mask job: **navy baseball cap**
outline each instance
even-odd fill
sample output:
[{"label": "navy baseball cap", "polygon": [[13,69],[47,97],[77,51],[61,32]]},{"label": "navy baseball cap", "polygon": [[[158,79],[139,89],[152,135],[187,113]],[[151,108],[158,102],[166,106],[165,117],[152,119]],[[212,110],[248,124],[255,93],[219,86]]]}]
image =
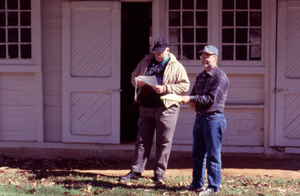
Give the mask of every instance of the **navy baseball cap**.
[{"label": "navy baseball cap", "polygon": [[167,47],[169,47],[169,41],[163,38],[158,38],[160,39],[156,39],[153,47],[153,51],[157,53],[161,53],[164,52]]},{"label": "navy baseball cap", "polygon": [[208,45],[204,47],[204,49],[199,51],[199,53],[205,52],[209,54],[216,55],[218,56],[218,50],[215,46],[209,45]]}]

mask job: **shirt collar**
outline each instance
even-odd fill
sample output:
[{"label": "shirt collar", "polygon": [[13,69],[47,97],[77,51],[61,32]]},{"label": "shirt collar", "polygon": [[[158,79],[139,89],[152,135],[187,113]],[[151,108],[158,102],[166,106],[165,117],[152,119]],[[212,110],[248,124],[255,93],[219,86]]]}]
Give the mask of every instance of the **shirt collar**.
[{"label": "shirt collar", "polygon": [[[162,62],[161,63],[164,67],[165,65],[169,60],[170,59],[170,55],[168,55],[167,59],[166,59]],[[159,64],[159,61],[158,63],[154,57],[155,61],[154,60],[155,64]]]},{"label": "shirt collar", "polygon": [[203,70],[203,74],[210,74],[208,75],[213,76],[216,71],[218,66],[217,65],[215,66],[209,71],[207,73],[205,69]]}]

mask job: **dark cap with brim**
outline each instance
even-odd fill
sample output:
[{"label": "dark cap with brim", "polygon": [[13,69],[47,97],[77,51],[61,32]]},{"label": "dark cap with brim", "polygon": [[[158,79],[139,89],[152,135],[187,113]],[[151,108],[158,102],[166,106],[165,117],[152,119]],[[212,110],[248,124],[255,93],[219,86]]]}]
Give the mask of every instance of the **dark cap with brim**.
[{"label": "dark cap with brim", "polygon": [[169,41],[163,38],[160,38],[156,40],[155,41],[153,48],[153,51],[157,53],[162,53],[167,49],[165,48],[169,47]]}]

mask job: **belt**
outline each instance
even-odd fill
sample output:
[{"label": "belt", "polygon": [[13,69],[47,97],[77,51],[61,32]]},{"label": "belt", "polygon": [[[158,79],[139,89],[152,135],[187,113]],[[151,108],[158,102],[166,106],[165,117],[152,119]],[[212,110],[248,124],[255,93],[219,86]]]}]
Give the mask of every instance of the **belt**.
[{"label": "belt", "polygon": [[202,112],[197,112],[197,115],[212,115],[217,113],[221,113],[217,111],[213,111],[215,112],[208,112],[200,113]]}]

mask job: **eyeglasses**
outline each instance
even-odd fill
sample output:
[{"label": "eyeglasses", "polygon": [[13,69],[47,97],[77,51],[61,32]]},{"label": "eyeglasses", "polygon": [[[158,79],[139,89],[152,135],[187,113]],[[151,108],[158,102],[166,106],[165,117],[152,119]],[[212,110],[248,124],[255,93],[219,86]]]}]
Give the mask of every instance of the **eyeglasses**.
[{"label": "eyeglasses", "polygon": [[214,55],[202,56],[201,54],[200,59],[207,59],[211,57],[211,56],[215,56]]}]

